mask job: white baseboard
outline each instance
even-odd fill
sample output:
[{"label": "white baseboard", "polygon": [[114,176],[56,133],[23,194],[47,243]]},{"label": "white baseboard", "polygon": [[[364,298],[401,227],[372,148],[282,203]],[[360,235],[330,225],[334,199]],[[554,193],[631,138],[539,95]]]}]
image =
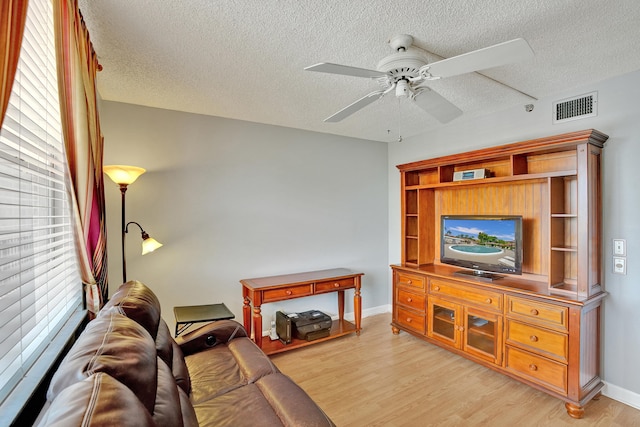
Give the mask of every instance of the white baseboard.
[{"label": "white baseboard", "polygon": [[[362,318],[364,318],[379,314],[387,313],[391,313],[392,309],[391,304],[381,306],[369,308],[362,311]],[[344,314],[345,319],[350,321],[354,321],[355,317],[353,312]],[[333,320],[335,320],[339,317],[337,315],[332,317]]]},{"label": "white baseboard", "polygon": [[640,394],[631,391],[615,385],[609,383],[605,381],[604,384],[605,384],[602,390],[603,395],[610,398],[640,410]]}]

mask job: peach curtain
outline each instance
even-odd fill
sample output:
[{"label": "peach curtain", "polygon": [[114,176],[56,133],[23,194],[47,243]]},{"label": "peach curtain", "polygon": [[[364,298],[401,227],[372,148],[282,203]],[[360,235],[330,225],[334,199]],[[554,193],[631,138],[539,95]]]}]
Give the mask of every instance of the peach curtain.
[{"label": "peach curtain", "polygon": [[0,45],[1,49],[0,58],[0,127],[4,118],[11,94],[14,79],[20,53],[22,38],[27,11],[28,0],[0,0]]},{"label": "peach curtain", "polygon": [[73,192],[76,221],[76,237],[81,269],[82,280],[87,286],[87,301],[89,310],[96,312],[108,296],[105,211],[104,182],[102,167],[103,159],[103,137],[101,132],[98,111],[96,83],[96,74],[101,68],[91,43],[88,31],[78,8],[77,0],[53,0],[59,90],[63,134]]}]

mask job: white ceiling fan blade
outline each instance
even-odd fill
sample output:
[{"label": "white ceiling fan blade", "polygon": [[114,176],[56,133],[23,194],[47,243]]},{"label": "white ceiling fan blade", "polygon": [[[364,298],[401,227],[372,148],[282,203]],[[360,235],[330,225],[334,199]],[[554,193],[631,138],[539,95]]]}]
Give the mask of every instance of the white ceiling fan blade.
[{"label": "white ceiling fan blade", "polygon": [[379,71],[330,63],[320,63],[304,68],[304,70],[351,76],[357,77],[374,78],[386,77],[385,73]]},{"label": "white ceiling fan blade", "polygon": [[383,96],[387,91],[375,91],[363,97],[346,107],[324,120],[324,122],[338,122],[351,115],[363,108],[374,102]]},{"label": "white ceiling fan blade", "polygon": [[494,45],[429,64],[421,68],[421,72],[424,68],[429,75],[435,78],[442,77],[448,77],[495,67],[517,62],[527,59],[535,55],[528,43],[522,38],[512,40]]},{"label": "white ceiling fan blade", "polygon": [[414,102],[422,109],[434,117],[442,123],[447,123],[463,114],[461,110],[436,92],[430,89],[425,87],[413,97]]}]

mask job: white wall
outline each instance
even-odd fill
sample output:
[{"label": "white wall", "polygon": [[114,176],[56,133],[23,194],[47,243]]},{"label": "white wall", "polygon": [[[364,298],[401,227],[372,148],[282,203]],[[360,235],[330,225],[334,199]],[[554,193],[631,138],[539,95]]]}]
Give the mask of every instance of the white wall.
[{"label": "white wall", "polygon": [[[639,181],[633,174],[639,169],[640,145],[640,72],[636,72],[579,90],[559,94],[551,99],[542,99],[533,103],[535,107],[532,113],[525,112],[524,105],[474,120],[457,120],[442,129],[389,145],[389,219],[390,263],[398,263],[400,259],[400,213],[399,174],[395,165],[423,159],[475,149],[579,130],[594,128],[609,135],[603,154],[603,222],[604,285],[609,294],[604,303],[602,338],[603,376],[607,386],[604,393],[640,408],[640,370],[636,368],[640,356],[640,341],[637,336],[640,329],[640,263],[640,227],[640,198]],[[552,102],[598,90],[598,116],[552,125]],[[615,237],[627,239],[627,276],[612,274],[612,241]]]},{"label": "white wall", "polygon": [[[126,192],[127,220],[139,222],[150,235],[165,244],[158,251],[142,257],[140,253],[140,233],[134,226],[127,235],[127,279],[137,279],[152,287],[161,301],[163,317],[172,329],[174,325],[173,306],[224,302],[242,323],[242,297],[240,279],[340,267],[364,272],[362,296],[364,313],[388,310],[387,173],[387,145],[381,143],[219,118],[103,101],[101,105],[101,122],[105,140],[105,164],[126,164],[145,167],[147,171]],[[120,192],[115,184],[107,179],[106,186],[110,292],[114,292],[122,281],[120,239]],[[265,331],[276,308],[291,311],[319,309],[331,314],[337,314],[336,294],[330,294],[263,306]],[[352,291],[347,291],[346,313],[353,313]]]}]

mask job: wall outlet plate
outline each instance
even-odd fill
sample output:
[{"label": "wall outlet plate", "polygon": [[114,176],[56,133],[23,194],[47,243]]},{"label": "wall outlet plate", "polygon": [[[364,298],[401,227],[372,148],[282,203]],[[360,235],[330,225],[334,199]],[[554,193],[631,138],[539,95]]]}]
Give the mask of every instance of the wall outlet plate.
[{"label": "wall outlet plate", "polygon": [[621,274],[626,275],[626,258],[622,257],[614,257],[613,260],[613,272],[617,274]]}]

